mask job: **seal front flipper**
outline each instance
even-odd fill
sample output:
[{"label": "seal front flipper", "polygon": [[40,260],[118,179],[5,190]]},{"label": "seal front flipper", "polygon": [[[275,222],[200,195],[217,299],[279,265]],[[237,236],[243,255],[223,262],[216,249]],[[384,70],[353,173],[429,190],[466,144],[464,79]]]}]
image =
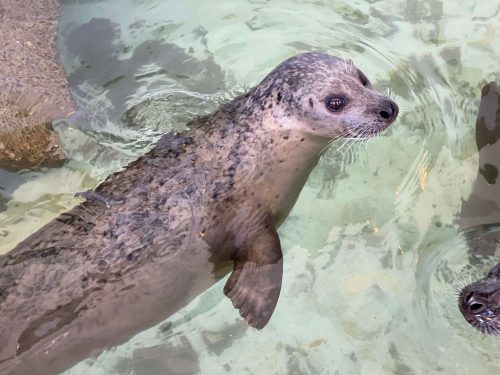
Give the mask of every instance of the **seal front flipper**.
[{"label": "seal front flipper", "polygon": [[283,269],[283,260],[279,238],[274,227],[267,225],[257,232],[254,237],[247,240],[244,246],[238,249],[234,262],[234,269],[224,288],[225,295],[232,300],[233,306],[239,310],[241,315],[250,326],[259,329],[264,327],[270,319],[277,303],[281,289]]}]

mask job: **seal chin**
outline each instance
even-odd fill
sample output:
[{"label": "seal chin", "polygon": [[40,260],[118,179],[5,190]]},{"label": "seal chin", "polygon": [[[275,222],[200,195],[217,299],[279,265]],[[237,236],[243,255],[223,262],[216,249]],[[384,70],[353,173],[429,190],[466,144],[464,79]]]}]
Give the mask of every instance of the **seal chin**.
[{"label": "seal chin", "polygon": [[348,126],[346,132],[346,137],[362,139],[372,138],[377,136],[381,133],[388,128],[395,119],[395,118],[390,121],[382,122],[378,122],[367,124],[360,125]]},{"label": "seal chin", "polygon": [[500,335],[500,280],[491,279],[487,277],[465,287],[460,291],[458,302],[459,308],[466,321],[484,334]]}]

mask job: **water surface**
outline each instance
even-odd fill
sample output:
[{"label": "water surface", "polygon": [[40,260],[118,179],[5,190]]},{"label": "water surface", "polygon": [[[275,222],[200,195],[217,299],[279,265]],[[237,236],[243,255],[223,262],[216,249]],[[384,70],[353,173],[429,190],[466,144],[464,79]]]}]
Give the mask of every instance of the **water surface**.
[{"label": "water surface", "polygon": [[456,219],[462,199],[467,199],[477,168],[474,127],[482,85],[499,78],[500,40],[496,28],[500,23],[500,3],[468,0],[440,1],[308,1],[222,0],[209,6],[204,1],[116,0],[63,1],[59,46],[69,82],[81,110],[69,121],[56,125],[70,160],[63,168],[19,173],[0,172],[1,187],[0,210],[0,252],[5,252],[45,223],[80,201],[73,193],[95,187],[108,174],[147,151],[162,132],[182,129],[187,121],[197,115],[208,113],[258,82],[279,62],[302,51],[320,51],[353,59],[378,89],[391,89],[403,111],[391,129],[362,147],[334,143],[314,172],[287,221],[279,230],[285,254],[284,282],[278,306],[268,326],[260,332],[247,327],[222,292],[223,280],[163,323],[140,334],[124,344],[75,366],[67,374],[398,374],[499,374],[499,337],[484,336],[469,327],[456,308],[454,286],[470,276],[463,271],[467,261],[465,242],[458,236]]}]

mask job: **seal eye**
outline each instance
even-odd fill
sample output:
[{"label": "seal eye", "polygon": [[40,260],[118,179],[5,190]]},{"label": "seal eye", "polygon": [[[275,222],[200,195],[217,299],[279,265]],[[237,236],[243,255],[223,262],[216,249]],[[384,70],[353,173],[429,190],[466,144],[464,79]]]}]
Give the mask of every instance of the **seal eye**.
[{"label": "seal eye", "polygon": [[327,109],[333,112],[337,112],[341,110],[346,104],[348,99],[342,96],[331,96],[326,99],[326,105]]}]

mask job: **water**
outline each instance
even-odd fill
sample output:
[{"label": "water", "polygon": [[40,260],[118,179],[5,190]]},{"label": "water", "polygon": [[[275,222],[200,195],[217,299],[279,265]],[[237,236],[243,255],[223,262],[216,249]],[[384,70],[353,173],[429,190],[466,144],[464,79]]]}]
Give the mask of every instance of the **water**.
[{"label": "water", "polygon": [[[252,86],[281,61],[299,52],[315,50],[352,58],[379,90],[390,88],[404,111],[392,128],[363,147],[337,149],[342,143],[334,144],[310,178],[288,220],[279,230],[285,252],[284,281],[278,305],[269,325],[262,332],[247,328],[222,292],[223,280],[163,323],[140,334],[124,344],[75,366],[66,374],[242,374],[499,374],[499,338],[481,335],[468,326],[456,308],[454,287],[469,276],[462,269],[467,262],[466,245],[457,234],[456,218],[462,200],[468,197],[477,169],[474,127],[482,85],[499,78],[500,42],[496,28],[500,21],[500,3],[468,0],[442,1],[309,1],[222,0],[210,6],[200,1],[120,0],[64,1],[59,45],[67,74],[81,111],[69,121],[56,125],[71,161],[60,169],[14,173],[0,172],[2,187],[0,202],[0,252],[6,252],[20,240],[79,201],[73,194],[96,186],[106,175],[145,152],[164,130],[181,129],[190,118],[208,112]],[[126,125],[132,118],[144,120],[144,129]],[[122,114],[145,100],[127,118]]]}]

